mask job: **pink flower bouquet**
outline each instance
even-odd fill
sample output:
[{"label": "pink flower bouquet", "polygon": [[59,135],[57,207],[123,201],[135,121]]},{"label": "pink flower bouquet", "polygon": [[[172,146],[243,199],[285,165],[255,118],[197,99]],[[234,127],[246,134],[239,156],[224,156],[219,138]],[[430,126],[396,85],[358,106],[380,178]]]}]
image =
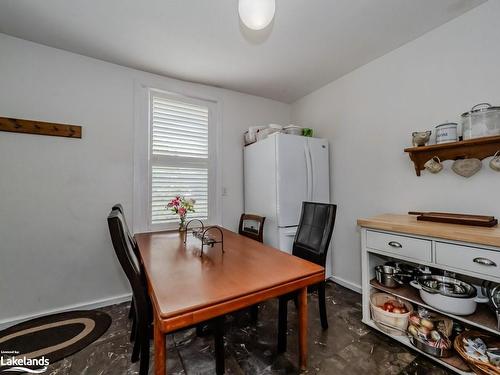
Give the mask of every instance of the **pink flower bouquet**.
[{"label": "pink flower bouquet", "polygon": [[180,221],[180,229],[184,229],[186,218],[188,212],[195,212],[194,208],[195,200],[191,198],[187,198],[179,195],[174,198],[167,204],[167,208],[174,213],[179,215]]}]

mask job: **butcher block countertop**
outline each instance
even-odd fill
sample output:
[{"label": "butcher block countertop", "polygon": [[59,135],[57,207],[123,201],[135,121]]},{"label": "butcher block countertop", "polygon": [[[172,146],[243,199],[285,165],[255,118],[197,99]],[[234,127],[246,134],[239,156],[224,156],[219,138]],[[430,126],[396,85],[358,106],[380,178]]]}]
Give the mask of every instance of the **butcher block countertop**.
[{"label": "butcher block countertop", "polygon": [[358,219],[357,224],[362,227],[387,231],[418,235],[471,243],[476,244],[500,247],[500,228],[497,226],[491,228],[452,224],[439,223],[424,221],[417,221],[417,217],[413,215],[401,214],[383,214],[369,218]]}]

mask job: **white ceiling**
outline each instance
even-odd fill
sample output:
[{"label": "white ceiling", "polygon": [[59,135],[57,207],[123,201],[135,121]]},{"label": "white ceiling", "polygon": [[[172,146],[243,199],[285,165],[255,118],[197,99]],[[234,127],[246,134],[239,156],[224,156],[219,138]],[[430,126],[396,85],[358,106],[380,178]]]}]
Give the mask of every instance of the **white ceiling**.
[{"label": "white ceiling", "polygon": [[291,103],[301,97],[438,26],[464,13],[486,0],[277,0],[275,21],[265,31],[251,32],[240,25],[237,10],[237,0],[1,0],[0,4],[0,32],[54,47],[126,66],[181,79],[213,85]]}]

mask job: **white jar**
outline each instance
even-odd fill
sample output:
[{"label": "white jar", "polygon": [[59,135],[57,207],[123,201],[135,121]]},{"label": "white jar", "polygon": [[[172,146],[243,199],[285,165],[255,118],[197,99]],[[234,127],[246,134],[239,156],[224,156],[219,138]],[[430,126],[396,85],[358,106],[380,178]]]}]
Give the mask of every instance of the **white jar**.
[{"label": "white jar", "polygon": [[456,123],[444,123],[437,126],[436,127],[436,143],[439,144],[445,143],[454,142],[458,141],[458,131],[457,133],[458,124]]}]

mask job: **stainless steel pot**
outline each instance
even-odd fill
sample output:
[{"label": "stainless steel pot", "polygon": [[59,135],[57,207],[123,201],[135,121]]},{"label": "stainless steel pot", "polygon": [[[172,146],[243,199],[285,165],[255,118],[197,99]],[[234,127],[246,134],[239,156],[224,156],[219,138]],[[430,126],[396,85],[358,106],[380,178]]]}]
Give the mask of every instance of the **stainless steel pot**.
[{"label": "stainless steel pot", "polygon": [[488,296],[489,300],[489,304],[491,308],[494,312],[497,318],[497,328],[500,332],[500,285],[489,281],[484,281],[482,289],[484,294]]},{"label": "stainless steel pot", "polygon": [[396,288],[403,284],[398,275],[398,270],[396,267],[385,265],[380,265],[375,267],[375,272],[377,281],[382,285],[389,288]]},{"label": "stainless steel pot", "polygon": [[398,278],[405,283],[409,283],[412,280],[416,280],[420,276],[424,275],[424,272],[419,268],[415,266],[411,265],[407,263],[396,261],[390,261],[385,263],[386,266],[391,266],[397,269]]},{"label": "stainless steel pot", "polygon": [[463,138],[464,140],[481,137],[500,135],[500,107],[495,107],[488,103],[481,103],[472,107],[471,111],[461,114]]},{"label": "stainless steel pot", "polygon": [[491,291],[490,300],[490,301],[493,306],[497,316],[497,328],[500,332],[500,285],[498,285]]},{"label": "stainless steel pot", "polygon": [[411,344],[415,346],[417,348],[428,354],[438,358],[444,358],[449,357],[453,355],[453,349],[451,348],[439,348],[433,347],[429,345],[410,335],[408,337]]},{"label": "stainless steel pot", "polygon": [[457,315],[469,315],[474,313],[478,303],[484,303],[488,302],[488,298],[482,297],[478,297],[476,288],[472,285],[463,281],[445,276],[435,275],[419,276],[416,281],[409,282],[411,285],[419,290],[421,299],[430,306],[442,311]]}]

